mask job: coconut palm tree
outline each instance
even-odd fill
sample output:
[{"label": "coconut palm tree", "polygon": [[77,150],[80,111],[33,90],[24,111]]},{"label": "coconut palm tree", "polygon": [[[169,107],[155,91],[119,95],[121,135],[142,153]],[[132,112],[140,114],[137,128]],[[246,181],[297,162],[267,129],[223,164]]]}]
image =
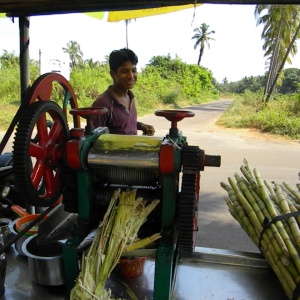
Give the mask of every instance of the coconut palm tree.
[{"label": "coconut palm tree", "polygon": [[68,53],[70,58],[70,67],[73,68],[77,65],[79,65],[83,63],[83,54],[77,41],[70,41],[67,43],[67,47],[63,47],[62,50],[65,52],[63,53]]},{"label": "coconut palm tree", "polygon": [[295,43],[296,39],[300,37],[300,5],[257,5],[255,9],[255,16],[257,21],[257,25],[263,25],[263,29],[261,37],[264,41],[263,49],[265,52],[265,56],[267,59],[266,64],[268,68],[267,81],[264,92],[264,105],[267,104],[273,92],[281,72],[286,62],[291,63],[291,59],[297,52],[297,46]]},{"label": "coconut palm tree", "polygon": [[92,69],[93,68],[99,67],[101,64],[99,61],[95,61],[91,58],[92,59],[88,59],[84,61],[84,65]]},{"label": "coconut palm tree", "polygon": [[210,35],[215,34],[215,31],[213,30],[209,31],[209,25],[202,23],[200,26],[200,27],[194,29],[193,31],[196,32],[192,38],[192,39],[196,39],[196,44],[195,42],[194,49],[196,49],[200,44],[200,49],[198,61],[198,66],[200,66],[200,64],[204,51],[206,44],[208,48],[210,48],[210,44],[209,42],[215,39],[210,36]]}]

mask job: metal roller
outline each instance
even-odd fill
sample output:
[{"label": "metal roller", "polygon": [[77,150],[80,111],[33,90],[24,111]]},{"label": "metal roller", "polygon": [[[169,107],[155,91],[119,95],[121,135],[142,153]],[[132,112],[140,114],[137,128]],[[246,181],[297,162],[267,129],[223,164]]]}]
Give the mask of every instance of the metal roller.
[{"label": "metal roller", "polygon": [[135,136],[115,135],[103,134],[98,139],[88,153],[88,165],[92,168],[125,168],[156,171],[159,169],[159,153],[162,141],[162,138],[143,136]]},{"label": "metal roller", "polygon": [[158,182],[158,173],[153,172],[149,172],[142,170],[130,168],[113,168],[115,169],[107,168],[97,169],[97,174],[99,179],[103,182],[107,182],[115,184],[120,184],[132,186],[134,185],[139,186],[156,186]]}]

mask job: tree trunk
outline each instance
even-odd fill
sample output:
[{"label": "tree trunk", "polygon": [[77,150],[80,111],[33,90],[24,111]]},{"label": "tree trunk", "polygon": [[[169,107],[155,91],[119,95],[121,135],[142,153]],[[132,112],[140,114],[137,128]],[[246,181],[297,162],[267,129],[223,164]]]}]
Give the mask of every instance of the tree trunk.
[{"label": "tree trunk", "polygon": [[276,76],[278,64],[279,46],[280,39],[280,35],[282,23],[282,19],[281,18],[278,30],[275,45],[275,49],[274,47],[273,53],[271,57],[271,63],[270,61],[268,76],[266,85],[264,90],[263,99],[263,103],[265,98],[265,97],[268,93],[270,90],[271,83],[272,83]]},{"label": "tree trunk", "polygon": [[281,64],[279,68],[278,69],[277,74],[273,82],[265,100],[265,104],[267,104],[272,94],[276,84],[279,76],[285,64],[287,58],[294,43],[297,37],[300,30],[300,24],[299,24],[291,42],[288,48]]},{"label": "tree trunk", "polygon": [[198,60],[198,64],[197,62],[198,66],[200,66],[200,63],[203,53],[204,50],[202,46],[200,49],[200,51]]}]

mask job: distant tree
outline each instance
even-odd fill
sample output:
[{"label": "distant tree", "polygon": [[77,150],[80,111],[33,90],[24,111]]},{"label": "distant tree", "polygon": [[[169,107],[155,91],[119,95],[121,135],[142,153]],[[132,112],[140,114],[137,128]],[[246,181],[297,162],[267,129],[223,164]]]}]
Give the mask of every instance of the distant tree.
[{"label": "distant tree", "polygon": [[300,79],[300,69],[294,68],[284,69],[284,76],[282,82],[282,84],[279,89],[278,87],[278,92],[283,94],[292,93],[296,93],[299,91]]},{"label": "distant tree", "polygon": [[152,66],[156,68],[160,72],[160,76],[167,79],[170,75],[170,74],[174,74],[174,73],[179,75],[183,73],[181,72],[186,68],[186,64],[182,62],[182,60],[177,56],[173,59],[169,53],[165,56],[153,56],[150,60],[148,66]]},{"label": "distant tree", "polygon": [[266,76],[257,76],[255,77],[251,76],[249,77],[245,77],[241,80],[234,82],[227,83],[229,82],[223,80],[223,84],[221,85],[220,86],[221,91],[226,92],[241,94],[245,92],[247,90],[253,92],[260,92],[263,88],[265,84],[266,80]]},{"label": "distant tree", "polygon": [[83,54],[77,41],[69,41],[67,44],[67,46],[62,48],[62,49],[64,52],[69,54],[70,60],[70,67],[73,68],[76,66],[81,65],[83,61]]},{"label": "distant tree", "polygon": [[194,29],[193,31],[196,32],[192,38],[192,39],[196,39],[195,46],[194,44],[194,49],[196,49],[199,45],[200,47],[199,57],[198,60],[197,65],[200,66],[200,64],[204,51],[206,44],[209,49],[210,47],[210,43],[208,43],[212,40],[215,40],[209,35],[215,34],[215,31],[213,30],[209,31],[209,25],[202,23],[200,26],[200,27]]},{"label": "distant tree", "polygon": [[105,64],[109,64],[109,57],[110,55],[109,54],[104,56],[104,61],[101,63]]},{"label": "distant tree", "polygon": [[90,67],[88,68],[93,68],[98,67],[102,64],[98,61],[93,61],[93,59],[88,59],[84,61],[84,65]]},{"label": "distant tree", "polygon": [[226,76],[222,81],[223,84],[228,84],[228,78]]},{"label": "distant tree", "polygon": [[258,25],[262,24],[263,26],[262,38],[264,41],[263,50],[265,50],[265,57],[267,57],[268,72],[268,76],[264,91],[264,97],[263,101],[265,106],[267,104],[272,94],[286,62],[291,62],[291,56],[294,56],[297,52],[296,39],[300,37],[300,5],[257,5],[255,9],[255,14]]},{"label": "distant tree", "polygon": [[19,58],[15,53],[14,51],[12,52],[11,53],[6,50],[3,50],[3,54],[0,57],[0,66],[4,67],[17,66],[19,65]]}]

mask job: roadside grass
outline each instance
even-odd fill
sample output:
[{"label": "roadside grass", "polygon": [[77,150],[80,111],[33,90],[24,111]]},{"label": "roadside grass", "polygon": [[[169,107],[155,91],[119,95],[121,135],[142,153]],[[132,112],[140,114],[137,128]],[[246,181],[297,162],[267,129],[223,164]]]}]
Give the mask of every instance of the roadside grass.
[{"label": "roadside grass", "polygon": [[244,94],[236,98],[231,105],[218,120],[216,124],[231,128],[252,128],[257,129],[261,132],[285,136],[285,137],[296,140],[300,139],[300,95],[291,95],[283,97],[278,96],[270,101],[267,106],[263,109],[262,96],[263,95],[247,92]]}]

